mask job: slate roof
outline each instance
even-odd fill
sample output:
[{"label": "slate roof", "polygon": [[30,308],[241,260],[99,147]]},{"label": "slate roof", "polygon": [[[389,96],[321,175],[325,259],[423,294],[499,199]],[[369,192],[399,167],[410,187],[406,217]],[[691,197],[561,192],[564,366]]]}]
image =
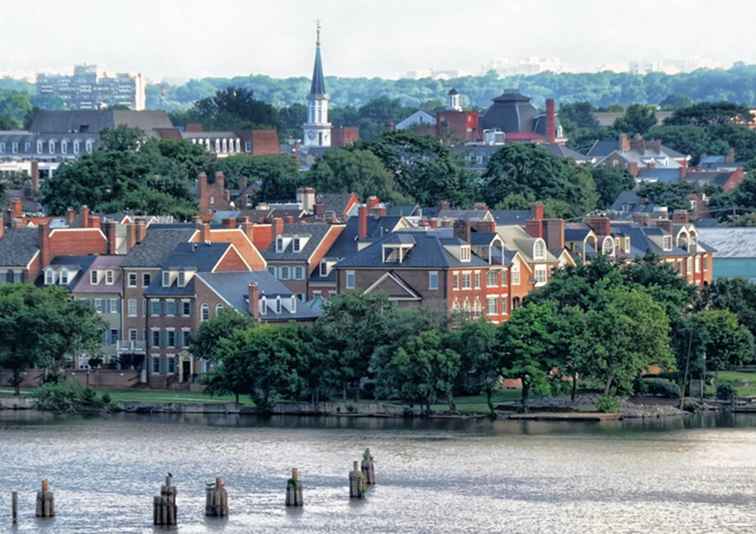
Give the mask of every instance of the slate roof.
[{"label": "slate roof", "polygon": [[148,135],[152,134],[155,128],[172,128],[173,126],[166,112],[161,111],[99,110],[73,110],[69,111],[47,110],[39,110],[33,114],[30,130],[35,133],[48,133],[55,134],[75,132],[80,132],[82,126],[87,126],[86,133],[98,133],[105,129],[111,129],[122,125],[143,130]]},{"label": "slate roof", "polygon": [[318,193],[316,196],[316,203],[321,203],[325,206],[325,213],[332,212],[339,218],[343,217],[345,208],[346,208],[348,202],[352,195],[352,193]]},{"label": "slate roof", "polygon": [[[65,267],[70,271],[76,271],[76,275],[70,278],[67,288],[72,290],[82,278],[95,260],[97,256],[55,256],[50,262],[49,267]],[[39,284],[44,284],[44,274],[40,272],[37,282]]]},{"label": "slate roof", "polygon": [[406,254],[404,261],[400,264],[383,264],[382,248],[385,240],[389,240],[390,236],[377,241],[364,249],[339,262],[335,268],[378,268],[382,269],[409,268],[428,268],[473,267],[484,266],[488,264],[472,253],[470,262],[462,262],[447,251],[444,245],[453,245],[464,243],[456,238],[439,238],[437,234],[426,232],[398,232],[392,235],[403,234],[411,237],[415,242],[413,247]]},{"label": "slate roof", "polygon": [[690,183],[694,183],[700,185],[713,185],[721,187],[732,177],[734,171],[724,170],[726,171],[702,171],[688,172],[683,181]]},{"label": "slate roof", "polygon": [[179,243],[168,257],[161,263],[161,268],[170,270],[175,269],[190,269],[200,272],[210,272],[218,262],[232,245],[228,243]]},{"label": "slate roof", "polygon": [[640,196],[634,191],[628,190],[620,193],[613,203],[610,208],[611,211],[619,212],[623,212],[627,211],[632,212],[644,203]]},{"label": "slate roof", "polygon": [[660,183],[670,184],[680,182],[680,170],[677,168],[650,168],[647,167],[639,169],[638,181],[654,181]]},{"label": "slate roof", "polygon": [[546,116],[532,104],[529,97],[523,95],[516,91],[505,91],[503,94],[493,99],[493,103],[485,112],[480,119],[481,129],[498,129],[506,133],[535,133],[541,135],[545,135],[545,120],[541,120]]},{"label": "slate roof", "polygon": [[478,246],[488,246],[497,234],[490,232],[471,232],[470,239],[470,244]]},{"label": "slate roof", "polygon": [[77,293],[97,293],[122,294],[121,273],[120,267],[125,257],[123,256],[97,256],[89,266],[87,272],[91,272],[92,270],[113,271],[113,284],[106,284],[104,273],[100,278],[100,283],[95,285],[91,285],[91,279],[88,274],[80,278],[72,290]]},{"label": "slate roof", "polygon": [[591,232],[591,228],[586,225],[581,223],[568,223],[565,227],[565,242],[574,242],[583,241],[587,235]]},{"label": "slate roof", "polygon": [[326,91],[322,63],[320,47],[319,44],[316,48],[315,60],[314,65],[310,91],[310,96],[322,96],[326,95]]},{"label": "slate roof", "polygon": [[717,252],[716,257],[733,258],[756,258],[756,228],[750,227],[729,227],[727,228],[697,228],[699,238],[699,242],[704,243],[708,246],[713,247]]},{"label": "slate roof", "polygon": [[275,243],[274,239],[270,245],[263,253],[264,258],[269,261],[273,261],[277,260],[284,261],[288,260],[293,261],[299,260],[300,261],[307,260],[314,250],[321,242],[332,225],[324,223],[293,223],[284,225],[284,236],[290,235],[309,236],[305,246],[301,248],[299,252],[292,252],[291,243],[283,253],[276,252]]},{"label": "slate roof", "polygon": [[122,267],[148,267],[157,268],[161,266],[174,250],[178,243],[187,242],[195,232],[195,225],[166,225],[154,224],[149,226],[145,240],[135,246],[125,257]]},{"label": "slate roof", "polygon": [[412,216],[416,215],[419,209],[419,206],[415,204],[411,204],[407,205],[388,205],[386,211],[386,216],[393,216],[397,217],[404,216]]},{"label": "slate roof", "polygon": [[587,156],[570,148],[563,144],[557,143],[546,143],[539,145],[545,150],[554,156],[560,158],[571,159],[577,162],[586,162],[590,160]]},{"label": "slate roof", "polygon": [[492,214],[497,225],[507,225],[524,224],[531,219],[531,210],[492,210]]},{"label": "slate roof", "polygon": [[4,237],[0,241],[0,266],[9,267],[25,267],[38,251],[39,235],[39,230],[35,228],[6,228]]}]

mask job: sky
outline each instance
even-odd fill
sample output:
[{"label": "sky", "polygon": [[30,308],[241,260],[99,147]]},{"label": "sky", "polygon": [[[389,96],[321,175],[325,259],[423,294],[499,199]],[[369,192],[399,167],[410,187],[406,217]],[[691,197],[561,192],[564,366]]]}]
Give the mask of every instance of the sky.
[{"label": "sky", "polygon": [[266,74],[273,77],[310,76],[312,66],[316,18],[322,21],[322,48],[326,75],[399,78],[409,71],[454,70],[475,75],[494,60],[540,57],[555,58],[575,72],[641,61],[704,59],[725,66],[737,61],[756,64],[756,47],[752,46],[753,22],[756,18],[756,2],[733,0],[267,0],[37,0],[33,2],[2,2],[0,48],[4,53],[0,65],[0,75],[32,75],[38,71],[67,72],[77,63],[95,63],[110,72],[141,72],[153,81],[219,76]]}]

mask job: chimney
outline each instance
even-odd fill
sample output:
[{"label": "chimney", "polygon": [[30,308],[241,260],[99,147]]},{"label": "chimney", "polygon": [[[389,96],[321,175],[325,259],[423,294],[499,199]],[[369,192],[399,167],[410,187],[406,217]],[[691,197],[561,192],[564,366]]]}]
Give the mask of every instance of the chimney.
[{"label": "chimney", "polygon": [[450,208],[450,204],[448,200],[443,200],[439,202],[439,208],[442,209],[448,209]]},{"label": "chimney", "polygon": [[11,210],[13,218],[19,218],[19,219],[23,217],[23,204],[21,198],[15,198],[11,204]]},{"label": "chimney", "polygon": [[471,226],[469,222],[464,220],[459,219],[454,222],[453,230],[454,236],[468,243],[470,242],[471,234]]},{"label": "chimney", "polygon": [[679,177],[682,178],[686,178],[688,174],[688,169],[687,164],[681,164],[679,168]]},{"label": "chimney", "polygon": [[627,167],[627,171],[631,176],[636,177],[639,175],[640,170],[637,162],[630,162]]},{"label": "chimney", "polygon": [[294,216],[290,215],[286,215],[285,218],[286,225],[287,224],[293,224],[294,222]]},{"label": "chimney", "polygon": [[199,243],[210,243],[210,236],[209,225],[203,222],[199,222],[196,226],[199,231]]},{"label": "chimney", "polygon": [[231,229],[236,228],[236,219],[234,218],[224,218],[222,221],[222,227],[227,229]]},{"label": "chimney", "polygon": [[629,152],[631,147],[630,142],[628,135],[624,133],[620,133],[618,140],[618,149],[622,152]]},{"label": "chimney", "polygon": [[545,211],[544,204],[541,202],[535,202],[532,206],[531,210],[532,212],[532,220],[539,221],[543,220]]},{"label": "chimney", "polygon": [[223,172],[217,171],[215,174],[215,185],[217,190],[220,195],[225,195],[225,177]]},{"label": "chimney", "polygon": [[325,214],[325,204],[321,202],[316,202],[314,206],[314,212],[316,219],[322,220],[324,218]]},{"label": "chimney", "polygon": [[246,222],[241,223],[240,227],[241,229],[253,244],[254,242],[254,224],[248,221],[244,221]]},{"label": "chimney", "polygon": [[672,221],[677,224],[688,224],[689,220],[689,215],[687,211],[678,209],[673,211]]},{"label": "chimney", "polygon": [[136,234],[137,242],[141,243],[146,237],[147,230],[146,223],[144,219],[139,219],[136,223],[137,236]]},{"label": "chimney", "polygon": [[31,183],[31,190],[33,195],[37,195],[39,192],[39,165],[38,161],[34,160],[31,163],[30,173]]},{"label": "chimney", "polygon": [[129,223],[127,226],[127,246],[128,250],[133,249],[137,242],[137,225],[134,223]]},{"label": "chimney", "polygon": [[379,197],[375,196],[371,196],[366,200],[368,209],[375,209],[379,207],[381,203]]},{"label": "chimney", "polygon": [[257,284],[254,282],[248,285],[248,305],[250,314],[255,320],[259,320],[260,316],[259,297],[259,290]]},{"label": "chimney", "polygon": [[549,249],[553,251],[560,251],[564,249],[565,243],[565,223],[563,219],[545,219],[543,222],[544,234],[544,238]]},{"label": "chimney", "polygon": [[111,221],[106,224],[106,228],[108,243],[108,254],[113,255],[117,254],[117,240],[116,236],[117,222]]},{"label": "chimney", "polygon": [[243,210],[247,208],[248,202],[248,194],[246,190],[248,186],[248,178],[245,176],[241,176],[239,179],[239,187],[240,193],[238,201],[238,208]]},{"label": "chimney", "polygon": [[94,228],[101,229],[101,220],[100,216],[94,215],[90,215],[88,228]]},{"label": "chimney", "polygon": [[297,202],[301,204],[303,210],[309,213],[313,211],[316,205],[315,198],[315,189],[311,187],[301,187],[297,189],[296,198]]},{"label": "chimney", "polygon": [[199,199],[199,206],[200,212],[205,212],[209,210],[208,178],[206,174],[203,172],[198,175],[197,192]]},{"label": "chimney", "polygon": [[49,222],[43,222],[39,224],[39,240],[40,262],[40,268],[44,268],[49,265],[51,259],[51,251],[49,237]]},{"label": "chimney", "polygon": [[599,236],[606,236],[611,234],[611,223],[609,218],[604,216],[595,216],[593,217],[587,217],[586,224]]},{"label": "chimney", "polygon": [[439,220],[436,218],[430,218],[428,221],[428,223],[429,227],[434,229],[439,227]]},{"label": "chimney", "polygon": [[89,220],[90,210],[87,205],[83,205],[81,208],[81,227],[84,228],[88,228],[89,226]]},{"label": "chimney", "polygon": [[668,219],[657,219],[656,222],[656,226],[668,233],[672,233],[672,221]]},{"label": "chimney", "polygon": [[71,227],[75,224],[76,214],[76,213],[74,209],[69,207],[66,212],[65,218],[66,224],[70,227]]},{"label": "chimney", "polygon": [[556,123],[556,113],[555,102],[553,98],[548,98],[546,101],[546,142],[551,144],[556,142],[556,132],[557,128]]},{"label": "chimney", "polygon": [[283,234],[284,230],[284,220],[279,217],[274,217],[273,220],[272,229],[274,238],[279,235]]},{"label": "chimney", "polygon": [[0,212],[0,239],[1,241],[4,237],[5,231],[5,221],[4,216],[2,212]]},{"label": "chimney", "polygon": [[358,209],[359,223],[358,236],[360,240],[366,240],[368,233],[368,205],[360,205]]}]

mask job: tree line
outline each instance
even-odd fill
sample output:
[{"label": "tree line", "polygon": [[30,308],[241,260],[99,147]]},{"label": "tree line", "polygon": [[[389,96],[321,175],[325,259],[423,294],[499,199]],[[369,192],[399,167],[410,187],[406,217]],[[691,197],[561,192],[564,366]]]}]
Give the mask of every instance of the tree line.
[{"label": "tree line", "polygon": [[207,383],[209,392],[250,396],[262,412],[285,400],[310,400],[316,407],[323,399],[360,399],[360,395],[387,400],[398,400],[429,414],[434,404],[442,403],[455,412],[455,395],[485,395],[491,415],[495,413],[494,398],[503,377],[520,380],[522,408],[527,409],[530,396],[569,393],[574,397],[582,385],[608,396],[628,395],[643,388],[642,376],[653,366],[658,366],[684,390],[692,377],[706,378],[706,374],[754,360],[755,300],[746,300],[756,292],[756,286],[742,281],[722,281],[699,293],[668,266],[649,256],[621,267],[600,257],[590,264],[558,271],[548,285],[529,296],[522,307],[512,310],[510,321],[497,325],[467,316],[440,317],[419,309],[398,307],[384,297],[347,294],[334,297],[325,306],[324,314],[312,325],[264,325],[230,311],[202,325],[191,347],[192,353],[213,363]]}]

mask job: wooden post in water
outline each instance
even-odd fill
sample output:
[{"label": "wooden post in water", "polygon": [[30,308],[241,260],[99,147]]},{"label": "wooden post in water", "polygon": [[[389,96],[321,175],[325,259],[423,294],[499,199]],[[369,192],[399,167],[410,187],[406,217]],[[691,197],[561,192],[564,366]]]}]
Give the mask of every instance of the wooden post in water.
[{"label": "wooden post in water", "polygon": [[177,525],[177,511],[176,504],[177,488],[172,485],[172,478],[170,475],[166,477],[165,484],[161,487],[160,496],[153,498],[153,524],[156,526],[164,526],[168,527]]},{"label": "wooden post in water", "polygon": [[376,484],[374,463],[374,459],[370,452],[370,448],[366,448],[364,452],[361,467],[362,472],[366,480],[366,483],[369,487]]},{"label": "wooden post in water", "polygon": [[364,498],[367,488],[365,477],[361,470],[357,461],[353,462],[353,469],[349,474],[350,498],[360,499]]},{"label": "wooden post in water", "polygon": [[18,520],[18,495],[16,491],[13,491],[11,495],[11,514],[12,524],[17,524]]},{"label": "wooden post in water", "polygon": [[37,492],[36,501],[36,517],[43,518],[51,518],[55,516],[54,497],[53,493],[49,491],[49,485],[47,480],[43,480],[41,486],[41,491]]},{"label": "wooden post in water", "polygon": [[229,514],[228,495],[222,479],[216,478],[215,483],[208,483],[206,486],[206,516],[213,517],[227,517]]},{"label": "wooden post in water", "polygon": [[299,478],[299,472],[297,468],[293,468],[292,471],[291,478],[287,481],[286,494],[286,507],[303,507],[303,495],[302,484]]}]

